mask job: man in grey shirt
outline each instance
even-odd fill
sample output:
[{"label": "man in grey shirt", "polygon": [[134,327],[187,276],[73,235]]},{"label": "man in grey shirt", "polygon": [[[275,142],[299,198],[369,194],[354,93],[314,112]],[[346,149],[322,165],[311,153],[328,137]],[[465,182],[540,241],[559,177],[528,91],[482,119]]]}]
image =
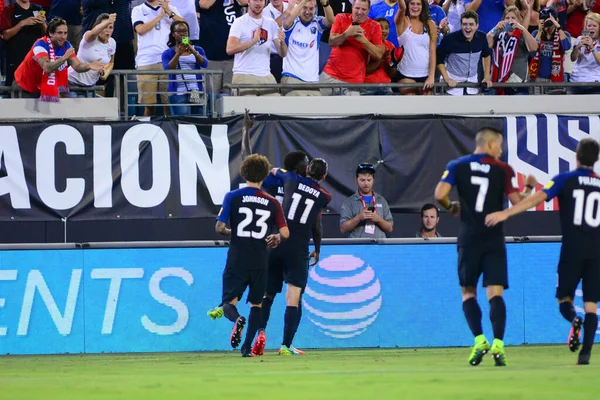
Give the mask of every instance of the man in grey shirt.
[{"label": "man in grey shirt", "polygon": [[363,163],[358,166],[356,173],[356,179],[358,191],[344,201],[342,205],[340,220],[340,229],[342,233],[348,234],[348,238],[370,238],[377,239],[386,238],[386,233],[391,233],[393,229],[393,219],[387,202],[384,197],[377,193],[373,192],[375,169],[372,164]]}]

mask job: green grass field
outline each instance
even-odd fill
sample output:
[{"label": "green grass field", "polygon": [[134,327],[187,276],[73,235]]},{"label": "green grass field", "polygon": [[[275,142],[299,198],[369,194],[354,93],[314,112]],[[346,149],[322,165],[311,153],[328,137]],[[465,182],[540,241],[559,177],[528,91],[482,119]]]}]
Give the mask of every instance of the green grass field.
[{"label": "green grass field", "polygon": [[271,351],[261,358],[242,359],[238,352],[224,353],[176,353],[154,354],[38,356],[14,356],[0,357],[0,399],[129,399],[283,399],[368,399],[545,399],[599,399],[598,381],[600,374],[600,357],[592,358],[590,366],[574,366],[576,358],[565,346],[532,346],[507,348],[509,367],[497,369],[488,355],[479,367],[470,367],[466,361],[470,349],[419,349],[311,351],[305,356],[281,357]]}]

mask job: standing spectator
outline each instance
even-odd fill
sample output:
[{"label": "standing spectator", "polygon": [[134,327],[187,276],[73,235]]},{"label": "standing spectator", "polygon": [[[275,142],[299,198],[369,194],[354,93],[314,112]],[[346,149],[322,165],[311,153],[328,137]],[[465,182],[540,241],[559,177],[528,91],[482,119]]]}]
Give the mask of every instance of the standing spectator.
[{"label": "standing spectator", "polygon": [[[265,0],[249,0],[248,13],[236,20],[231,27],[226,50],[228,55],[234,55],[234,62],[232,84],[275,84],[276,80],[270,72],[270,54],[273,47],[281,57],[285,57],[287,53],[287,47],[283,31],[272,18],[262,16]],[[246,94],[266,94],[265,90],[256,90],[254,91],[240,91]]]},{"label": "standing spectator", "polygon": [[59,93],[68,93],[68,74],[67,67],[71,66],[76,71],[81,73],[89,71],[99,71],[104,67],[98,60],[88,64],[80,62],[67,39],[68,33],[67,22],[56,17],[48,25],[48,36],[43,37],[36,41],[22,63],[15,72],[15,79],[12,86],[16,90],[22,89],[24,97],[40,97],[40,101],[59,102]]},{"label": "standing spectator", "polygon": [[[321,43],[319,49],[319,73],[322,72],[331,54],[332,48],[329,44],[329,39],[331,31],[330,29],[326,29],[321,37]],[[351,12],[353,0],[330,0],[329,2],[335,16],[338,14]],[[326,15],[324,9],[319,2],[317,5],[317,15],[322,16]]]},{"label": "standing spectator", "polygon": [[[265,8],[263,12],[264,15],[273,19],[281,27],[284,14],[289,7],[288,2],[284,2],[283,0],[271,0]],[[283,65],[283,59],[280,55],[276,53],[271,53],[270,66],[271,73],[275,78],[277,83],[281,82],[282,71]],[[292,7],[294,7],[298,1],[296,0],[291,0]]]},{"label": "standing spectator", "polygon": [[482,60],[484,73],[483,82],[488,88],[491,87],[490,70],[490,54],[488,42],[484,33],[478,30],[478,13],[471,11],[466,11],[461,18],[461,23],[462,27],[461,31],[454,32],[445,37],[437,50],[437,57],[438,67],[445,82],[452,88],[448,90],[448,94],[453,95],[461,95],[466,94],[473,95],[479,93],[479,88],[455,88],[457,82],[463,82],[478,83],[478,64]]},{"label": "standing spectator", "polygon": [[51,4],[48,16],[48,21],[56,17],[64,19],[68,24],[68,40],[74,48],[76,53],[78,53],[79,45],[81,41],[83,32],[82,29],[82,18],[81,9],[82,5],[81,0],[51,0]]},{"label": "standing spectator", "polygon": [[429,7],[426,0],[409,0],[407,5],[402,0],[399,4],[399,11],[395,19],[396,26],[399,37],[399,44],[404,47],[404,55],[398,66],[398,70],[400,74],[400,83],[424,83],[422,90],[409,88],[400,90],[401,94],[409,95],[420,94],[430,95],[434,82],[435,76],[436,56],[437,26],[429,17]]},{"label": "standing spectator", "polygon": [[[589,12],[584,21],[584,27],[583,34],[575,40],[573,51],[571,54],[571,61],[575,62],[574,69],[571,78],[571,82],[600,82],[600,45],[599,41],[600,27],[600,14]],[[573,87],[572,92],[576,94],[595,94],[600,93],[600,87]]]},{"label": "standing spectator", "polygon": [[[390,25],[386,17],[381,17],[376,20],[380,25],[382,33],[382,39],[385,49],[384,53],[381,59],[377,60],[368,60],[365,79],[364,83],[391,83],[392,78],[394,78],[396,74],[396,70],[392,61],[393,53],[396,48],[391,42],[387,40],[390,30]],[[361,95],[384,95],[393,94],[389,86],[384,88],[366,88],[361,91]]]},{"label": "standing spectator", "polygon": [[416,232],[415,236],[421,238],[427,239],[439,237],[443,236],[437,231],[437,226],[439,222],[439,209],[435,205],[431,203],[427,203],[422,206],[421,211],[421,229]]},{"label": "standing spectator", "polygon": [[229,0],[225,1],[207,0],[200,0],[200,45],[205,51],[207,56],[211,63],[211,69],[222,70],[224,75],[215,75],[213,85],[209,90],[218,93],[223,91],[223,85],[231,83],[233,72],[233,57],[226,52],[227,43],[231,27],[235,20],[243,15],[244,9],[248,4],[247,0]]},{"label": "standing spectator", "polygon": [[565,31],[569,33],[571,37],[571,49],[565,52],[564,69],[566,80],[570,81],[570,75],[573,71],[574,67],[574,63],[571,59],[571,54],[574,48],[574,41],[582,35],[582,31],[584,28],[584,23],[585,17],[589,9],[587,0],[568,0],[567,17],[565,27]]},{"label": "standing spectator", "polygon": [[196,4],[199,0],[170,0],[171,5],[175,7],[179,12],[184,20],[188,23],[189,27],[189,37],[193,45],[198,45],[199,41],[200,31],[198,17],[196,11]]},{"label": "standing spectator", "polygon": [[522,25],[531,33],[537,29],[539,21],[539,12],[541,8],[540,0],[515,0],[514,4],[520,12],[520,20]]},{"label": "standing spectator", "polygon": [[[557,20],[558,15],[556,10],[549,8],[545,8],[540,11],[540,16],[539,29],[532,34],[540,45],[529,65],[529,73],[531,81],[542,82],[564,82],[564,78],[563,61],[565,52],[571,48],[571,39],[569,34],[564,32]],[[553,94],[559,94],[564,93],[564,88],[557,88],[545,92]],[[541,94],[540,88],[535,88],[534,93]]]},{"label": "standing spectator", "polygon": [[450,33],[450,31],[446,14],[442,7],[437,4],[435,0],[428,0],[429,15],[431,20],[434,22],[437,28],[437,40],[436,44],[439,45],[444,35]]},{"label": "standing spectator", "polygon": [[380,18],[385,18],[388,22],[389,30],[389,34],[387,38],[395,47],[399,47],[398,38],[396,31],[396,26],[394,22],[395,15],[398,13],[398,0],[384,0],[377,3],[371,2],[371,6],[370,11],[368,16],[370,19],[377,20]]},{"label": "standing spectator", "polygon": [[453,32],[457,31],[461,29],[461,16],[465,9],[465,0],[447,0],[443,3],[442,7],[448,18],[448,23],[449,31]]},{"label": "standing spectator", "polygon": [[[185,70],[195,70],[208,67],[208,62],[204,50],[200,47],[183,43],[183,38],[188,37],[190,28],[186,21],[177,21],[172,24],[168,44],[169,48],[162,55],[163,68],[166,70],[178,70],[178,74],[169,74],[169,86],[168,90],[171,94],[169,100],[171,106],[172,114],[177,116],[194,114],[197,115],[202,113],[201,106],[205,103],[202,83],[197,81],[203,77],[200,75],[183,74]],[[196,106],[190,106],[191,103],[200,104]],[[173,106],[176,104],[186,104],[182,106]]]},{"label": "standing spectator", "polygon": [[[528,64],[529,54],[538,50],[539,44],[522,23],[521,13],[516,6],[510,6],[505,9],[503,19],[487,34],[488,42],[494,53],[493,61],[494,59],[492,78],[493,82],[507,82],[514,83],[527,82],[528,78]],[[528,88],[497,88],[495,94],[500,95],[528,94]]]},{"label": "standing spectator", "polygon": [[112,36],[114,29],[114,23],[116,19],[116,14],[100,14],[93,29],[85,33],[82,39],[78,56],[81,61],[85,63],[91,63],[97,60],[104,65],[103,69],[96,71],[92,70],[85,72],[78,72],[71,66],[68,70],[69,82],[76,85],[87,87],[95,85],[100,78],[105,79],[109,76],[114,65],[114,57],[116,50],[116,43]]},{"label": "standing spectator", "polygon": [[[329,59],[320,77],[320,83],[363,83],[366,75],[366,65],[369,57],[377,61],[383,56],[384,50],[381,34],[381,29],[378,23],[368,18],[368,14],[370,5],[369,0],[355,0],[352,9],[352,14],[338,14],[332,27],[328,44],[333,48]],[[333,95],[332,89],[321,89],[321,95]]]},{"label": "standing spectator", "polygon": [[6,58],[6,86],[11,86],[13,82],[15,72],[35,42],[46,33],[46,19],[42,9],[39,5],[33,4],[28,0],[16,0],[18,1],[5,8],[2,14],[0,22],[0,31],[5,42]]},{"label": "standing spectator", "polygon": [[348,198],[344,200],[340,215],[340,229],[342,233],[347,234],[349,238],[368,238],[379,239],[386,238],[386,234],[392,232],[393,228],[393,218],[388,203],[382,195],[373,191],[375,173],[375,169],[373,165],[368,163],[361,163],[356,170],[356,179],[358,191]]},{"label": "standing spectator", "polygon": [[510,4],[508,0],[502,1],[503,0],[465,0],[464,4],[465,6],[465,11],[473,11],[477,12],[480,18],[480,31],[487,32],[490,30],[502,19],[502,15],[505,7],[505,1],[509,5],[513,5],[514,0],[511,1]]},{"label": "standing spectator", "polygon": [[[316,83],[319,79],[319,38],[323,31],[332,25],[334,21],[333,11],[326,0],[321,0],[327,17],[315,16],[316,8],[316,0],[303,0],[291,9],[288,16],[284,17],[283,24],[288,52],[283,61],[283,72],[281,82],[285,84],[296,84],[306,82]],[[319,90],[293,90],[285,94],[289,96],[309,96],[320,95]],[[291,0],[292,5],[295,0]]]},{"label": "standing spectator", "polygon": [[[134,29],[137,34],[137,42],[136,69],[140,71],[163,71],[162,54],[168,48],[167,44],[172,21],[184,21],[177,9],[169,5],[168,0],[150,0],[133,9],[131,17]],[[145,105],[144,116],[152,116],[155,110],[153,105],[157,103],[156,93],[161,91],[162,104],[168,104],[167,84],[156,82],[164,79],[166,75],[139,75],[137,78],[139,97],[139,103]],[[168,114],[168,108],[165,108],[165,114]]]}]

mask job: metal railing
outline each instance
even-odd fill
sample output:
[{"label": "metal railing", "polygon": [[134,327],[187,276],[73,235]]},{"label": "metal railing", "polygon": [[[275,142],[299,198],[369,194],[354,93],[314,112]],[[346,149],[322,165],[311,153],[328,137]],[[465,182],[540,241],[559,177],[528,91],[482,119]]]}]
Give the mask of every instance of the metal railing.
[{"label": "metal railing", "polygon": [[[131,118],[129,106],[150,107],[175,107],[179,106],[196,107],[201,107],[201,114],[192,114],[193,116],[205,117],[209,116],[216,117],[215,102],[215,97],[213,91],[215,84],[215,75],[223,76],[223,70],[201,69],[203,70],[177,70],[149,71],[127,70],[113,70],[110,75],[114,75],[115,95],[118,99],[119,108],[126,119]],[[201,92],[205,100],[203,105],[194,103],[172,104],[168,101],[164,103],[157,100],[157,103],[150,103],[146,104],[138,102],[139,96],[148,95],[146,94],[164,96],[189,94],[192,92],[166,92],[162,91],[148,92],[140,92],[137,85],[138,81],[136,76],[145,75],[151,75],[166,76],[167,79],[149,80],[143,82],[163,83],[168,84],[172,82],[179,83],[177,79],[174,80],[168,79],[169,75],[183,75],[200,75],[200,79],[186,79],[185,82],[189,84],[194,83],[202,84],[203,89]],[[130,90],[129,84],[135,84],[135,90]],[[130,102],[130,96],[134,96],[135,105]]]},{"label": "metal railing", "polygon": [[[85,93],[87,98],[91,92],[95,97],[96,92],[103,91],[105,86],[94,85],[96,86],[83,87],[85,86],[69,86],[69,92],[80,93]],[[0,86],[0,94],[10,94],[12,98],[22,98],[23,91],[21,88],[17,88],[9,86]]]}]

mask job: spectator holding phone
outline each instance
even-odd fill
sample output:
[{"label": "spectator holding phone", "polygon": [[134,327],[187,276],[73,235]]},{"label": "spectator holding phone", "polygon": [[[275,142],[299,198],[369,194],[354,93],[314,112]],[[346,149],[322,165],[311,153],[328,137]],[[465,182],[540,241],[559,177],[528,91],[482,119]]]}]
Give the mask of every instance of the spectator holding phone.
[{"label": "spectator holding phone", "polygon": [[[571,54],[571,61],[575,62],[573,73],[571,75],[571,82],[600,82],[600,19],[600,13],[589,12],[584,21],[584,28],[582,31],[582,35],[575,40],[573,50]],[[600,87],[572,87],[572,92],[576,94],[595,94],[600,93]]]},{"label": "spectator holding phone", "polygon": [[[382,38],[385,48],[385,52],[381,59],[377,60],[373,60],[369,57],[365,79],[364,83],[391,83],[391,79],[396,76],[397,58],[396,47],[391,42],[387,40],[390,30],[390,25],[387,18],[381,17],[375,20],[380,25],[382,33]],[[389,87],[381,88],[369,88],[361,90],[361,95],[387,95],[393,93]],[[403,49],[398,49],[400,55]]]},{"label": "spectator holding phone", "polygon": [[[498,23],[487,35],[488,42],[494,53],[493,61],[492,78],[492,82],[504,82],[515,83],[526,82],[528,79],[528,59],[531,52],[537,51],[539,45],[536,40],[522,24],[521,14],[516,6],[506,7],[503,16],[503,20]],[[528,88],[497,88],[495,94],[502,95],[528,94]]]},{"label": "spectator holding phone", "polygon": [[[170,94],[169,99],[171,106],[171,113],[176,116],[202,113],[202,108],[205,104],[205,98],[202,83],[197,81],[202,79],[201,75],[184,74],[184,70],[195,70],[208,67],[208,62],[204,50],[200,47],[191,45],[189,34],[190,30],[187,21],[176,21],[171,25],[169,39],[167,45],[169,48],[162,53],[162,62],[164,70],[172,70],[178,73],[169,75],[169,85],[168,90]],[[193,106],[189,104],[198,104]]]},{"label": "spectator holding phone", "polygon": [[340,229],[342,233],[347,234],[349,238],[366,238],[379,239],[386,238],[386,234],[391,233],[393,229],[393,218],[388,203],[382,195],[373,191],[375,173],[375,169],[373,165],[369,163],[360,163],[356,170],[356,179],[358,190],[343,202],[340,217]]},{"label": "spectator holding phone", "polygon": [[[112,36],[116,19],[116,14],[108,14],[104,13],[99,15],[92,30],[85,33],[80,43],[78,58],[85,63],[91,63],[97,60],[105,66],[99,71],[92,70],[85,72],[78,72],[70,66],[68,70],[70,84],[86,87],[93,86],[97,83],[100,78],[105,80],[110,74],[114,65],[114,57],[116,50],[116,43]],[[71,97],[77,97],[78,93],[72,92]]]}]

